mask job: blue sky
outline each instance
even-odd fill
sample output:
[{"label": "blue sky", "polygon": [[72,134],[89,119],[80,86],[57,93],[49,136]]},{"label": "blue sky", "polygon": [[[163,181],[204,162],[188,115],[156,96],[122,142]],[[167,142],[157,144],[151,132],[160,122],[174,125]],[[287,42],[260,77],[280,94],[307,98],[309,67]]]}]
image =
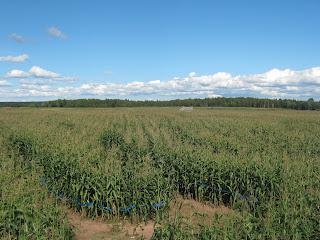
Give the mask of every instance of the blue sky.
[{"label": "blue sky", "polygon": [[192,97],[245,96],[306,99],[310,97],[320,99],[320,28],[320,0],[245,1],[168,0],[104,1],[31,1],[2,0],[1,4],[0,25],[0,101],[22,101],[64,98],[92,98],[167,99]]}]

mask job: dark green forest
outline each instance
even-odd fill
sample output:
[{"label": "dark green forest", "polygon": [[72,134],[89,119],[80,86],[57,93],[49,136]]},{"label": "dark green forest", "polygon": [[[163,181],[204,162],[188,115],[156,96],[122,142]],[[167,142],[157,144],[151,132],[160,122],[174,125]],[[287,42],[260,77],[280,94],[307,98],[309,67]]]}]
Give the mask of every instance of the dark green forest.
[{"label": "dark green forest", "polygon": [[0,107],[65,107],[69,108],[74,107],[97,107],[101,108],[122,107],[177,107],[182,106],[205,107],[243,107],[266,108],[280,108],[302,110],[320,110],[320,101],[315,101],[312,97],[306,101],[287,99],[266,99],[246,97],[229,98],[221,97],[218,98],[206,98],[202,99],[198,98],[190,99],[160,100],[137,100],[107,99],[103,100],[99,99],[81,99],[71,100],[61,99],[50,101],[28,102],[0,102]]}]

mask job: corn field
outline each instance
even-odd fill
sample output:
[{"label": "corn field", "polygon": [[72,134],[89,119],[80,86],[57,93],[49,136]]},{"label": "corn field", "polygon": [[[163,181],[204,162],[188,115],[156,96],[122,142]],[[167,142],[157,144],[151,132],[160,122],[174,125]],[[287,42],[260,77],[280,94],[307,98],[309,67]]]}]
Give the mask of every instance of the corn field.
[{"label": "corn field", "polygon": [[[320,112],[316,111],[196,108],[191,112],[183,112],[175,108],[67,109],[37,108],[0,108],[0,142],[1,156],[0,169],[1,175],[0,200],[0,236],[5,239],[73,239],[72,230],[65,219],[60,199],[65,199],[71,209],[93,218],[102,217],[107,221],[116,221],[123,218],[144,221],[152,219],[160,224],[155,228],[153,239],[320,239]],[[229,208],[233,214],[215,216],[214,224],[198,226],[187,224],[184,218],[168,219],[170,203],[178,196]]]}]

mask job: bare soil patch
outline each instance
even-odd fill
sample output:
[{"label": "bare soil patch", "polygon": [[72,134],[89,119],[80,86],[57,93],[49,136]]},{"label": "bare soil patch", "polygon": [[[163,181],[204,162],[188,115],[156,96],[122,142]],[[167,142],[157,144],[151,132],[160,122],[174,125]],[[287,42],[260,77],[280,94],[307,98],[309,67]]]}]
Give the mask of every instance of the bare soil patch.
[{"label": "bare soil patch", "polygon": [[[74,227],[75,237],[76,240],[111,240],[115,239],[119,240],[134,239],[151,239],[155,226],[155,222],[151,221],[133,224],[126,220],[121,220],[115,223],[97,219],[94,220],[84,217],[70,209],[67,209],[67,214],[70,224]],[[175,200],[169,205],[169,219],[173,219],[178,215],[182,216],[185,220],[193,225],[203,224],[208,225],[213,224],[215,214],[227,215],[234,212],[232,210],[224,206],[216,206],[212,204],[199,202],[192,199],[185,199],[178,195]]]},{"label": "bare soil patch", "polygon": [[170,205],[169,217],[172,218],[176,217],[177,215],[181,215],[184,219],[188,221],[192,224],[202,224],[209,225],[213,224],[215,214],[224,215],[232,214],[233,210],[223,205],[217,206],[211,203],[207,203],[201,202],[191,199],[186,199],[181,196],[177,196],[177,197]]},{"label": "bare soil patch", "polygon": [[74,227],[75,237],[76,240],[110,240],[117,239],[115,240],[140,239],[151,239],[154,231],[154,222],[150,221],[146,223],[132,224],[124,220],[117,223],[108,223],[104,221],[98,220],[93,220],[83,217],[78,213],[73,212],[72,210],[68,210],[67,214],[70,224]]}]

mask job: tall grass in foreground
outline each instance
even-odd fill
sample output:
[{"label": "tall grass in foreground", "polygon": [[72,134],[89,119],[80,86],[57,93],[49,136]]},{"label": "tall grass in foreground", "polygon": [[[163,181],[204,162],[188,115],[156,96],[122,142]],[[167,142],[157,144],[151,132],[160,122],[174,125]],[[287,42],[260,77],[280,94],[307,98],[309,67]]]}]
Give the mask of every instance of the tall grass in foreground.
[{"label": "tall grass in foreground", "polygon": [[19,147],[17,150],[20,154],[16,154],[8,150],[0,133],[0,224],[0,239],[73,239],[73,232],[66,219],[65,215],[54,199],[50,198],[47,192],[43,190],[39,183],[39,178],[40,174],[31,168],[31,158],[23,158],[21,154],[31,156],[28,150],[30,148],[22,143],[26,143],[26,138],[14,144]]}]

